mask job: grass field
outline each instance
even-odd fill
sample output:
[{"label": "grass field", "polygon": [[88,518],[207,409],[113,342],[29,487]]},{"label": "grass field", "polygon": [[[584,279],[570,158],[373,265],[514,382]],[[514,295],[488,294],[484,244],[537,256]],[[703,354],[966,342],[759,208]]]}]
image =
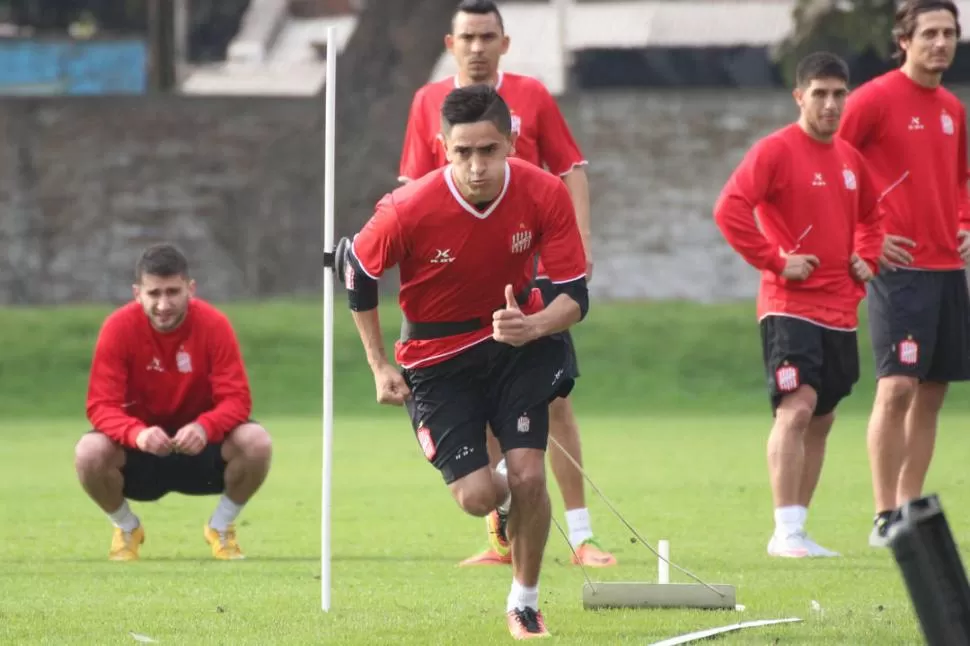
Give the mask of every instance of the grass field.
[{"label": "grass field", "polygon": [[[0,438],[0,644],[136,644],[129,632],[147,635],[164,644],[482,644],[509,641],[502,614],[511,574],[504,568],[458,569],[456,563],[483,545],[483,522],[462,515],[416,446],[403,410],[377,408],[361,351],[341,308],[336,332],[337,414],[335,428],[333,608],[328,615],[320,611],[320,312],[318,304],[272,303],[229,307],[248,358],[259,417],[275,436],[275,458],[269,481],[241,516],[240,539],[249,559],[238,563],[213,563],[200,531],[216,500],[167,497],[158,503],[133,505],[149,534],[139,564],[107,563],[110,524],[77,486],[72,466],[72,444],[85,427],[83,397],[90,346],[106,307],[0,310],[0,330],[6,345],[0,361]],[[750,304],[709,307],[665,303],[600,306],[577,334],[583,377],[576,392],[588,470],[595,482],[648,540],[670,539],[673,560],[710,582],[735,584],[744,612],[637,611],[588,612],[581,608],[582,573],[568,563],[569,549],[553,527],[541,587],[544,613],[557,641],[566,644],[646,644],[690,631],[758,618],[801,617],[803,623],[744,631],[719,639],[724,644],[919,644],[922,638],[892,553],[867,547],[871,505],[864,432],[872,385],[865,379],[838,421],[808,528],[821,544],[844,553],[840,560],[769,560],[764,549],[771,530],[770,497],[763,465],[768,420]],[[940,493],[958,544],[970,544],[966,461],[970,407],[960,386],[942,420],[940,445],[928,488]],[[594,530],[621,560],[617,569],[590,571],[596,580],[655,581],[657,561],[643,546],[631,544],[629,532],[589,490]],[[559,492],[551,485],[556,519],[563,519]],[[384,321],[390,337],[398,321],[389,309]],[[871,361],[864,351],[863,375],[871,375]]]}]

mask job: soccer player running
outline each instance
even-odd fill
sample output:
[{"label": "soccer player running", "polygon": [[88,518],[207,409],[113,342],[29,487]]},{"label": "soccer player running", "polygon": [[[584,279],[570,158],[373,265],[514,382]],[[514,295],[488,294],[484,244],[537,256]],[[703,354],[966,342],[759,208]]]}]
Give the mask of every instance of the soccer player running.
[{"label": "soccer player running", "polygon": [[715,221],[730,245],[750,264],[762,272],[757,308],[774,422],[766,447],[776,527],[766,549],[771,556],[798,558],[839,556],[812,541],[805,530],[808,509],[821,473],[827,437],[833,424],[835,408],[860,378],[857,340],[858,306],[865,293],[864,284],[876,273],[883,237],[880,222],[879,196],[859,153],[835,136],[846,97],[849,72],[844,60],[821,51],[807,56],[798,63],[793,95],[800,111],[799,120],[761,139],[748,152],[723,189],[714,208]]},{"label": "soccer player running", "polygon": [[951,1],[917,0],[903,3],[897,10],[893,33],[901,66],[862,85],[849,98],[839,135],[860,150],[885,194],[886,239],[882,260],[886,268],[868,287],[868,307],[877,385],[867,436],[876,515],[868,542],[875,547],[885,546],[892,511],[921,495],[934,448],[938,418],[950,382],[970,379],[970,302],[964,267],[970,255],[970,214],[966,201],[967,155],[965,108],[955,96],[941,86],[941,77],[953,60],[960,31],[957,8]]},{"label": "soccer player running", "polygon": [[[510,157],[512,145],[511,113],[501,96],[488,84],[453,89],[444,100],[439,117],[449,164],[386,195],[350,246],[343,273],[350,307],[375,378],[378,402],[406,406],[417,440],[427,460],[440,471],[455,501],[467,514],[483,517],[500,507],[508,517],[507,531],[511,547],[513,581],[506,608],[509,629],[517,640],[548,635],[538,604],[539,575],[551,518],[544,463],[549,423],[549,402],[569,392],[574,380],[565,372],[567,347],[561,333],[583,318],[589,308],[582,241],[567,188],[560,179],[529,163]],[[386,357],[378,314],[378,278],[395,264],[400,268],[399,302],[404,318],[401,339],[394,348],[399,371]],[[539,291],[531,288],[533,255],[541,252],[556,295],[545,308]],[[491,468],[486,448],[486,423],[497,436],[507,464],[507,480]]]},{"label": "soccer player running", "polygon": [[221,495],[217,507],[204,526],[203,536],[216,560],[243,559],[234,526],[235,519],[266,478],[271,460],[271,440],[266,430],[250,420],[251,398],[246,372],[234,331],[225,315],[196,296],[186,257],[172,245],[162,244],[147,248],[136,263],[133,301],[115,310],[103,323],[94,351],[87,398],[87,414],[94,430],[83,435],[75,447],[75,467],[83,489],[109,517],[115,528],[108,558],[117,561],[136,561],[146,533],[138,517],[131,510],[127,500],[156,501],[171,492],[189,495]]},{"label": "soccer player running", "polygon": [[[510,42],[499,10],[491,0],[465,0],[459,4],[452,21],[452,33],[445,36],[446,47],[454,56],[459,71],[455,77],[424,85],[414,96],[407,125],[399,172],[401,182],[411,181],[447,164],[446,152],[440,137],[439,112],[445,96],[454,88],[476,83],[491,84],[511,108],[515,155],[562,178],[569,190],[583,240],[588,278],[591,274],[589,199],[584,159],[555,101],[543,84],[534,78],[499,71],[499,63]],[[574,552],[572,563],[595,567],[615,566],[617,560],[597,542],[592,531],[581,472],[556,446],[549,451],[550,464],[563,496],[568,533]],[[569,397],[555,399],[550,408],[550,433],[581,466],[582,460],[579,428]],[[463,561],[461,565],[510,564],[509,545],[504,533],[505,518],[497,512],[485,518],[490,548]],[[556,295],[541,257],[537,269],[537,284],[547,305]],[[567,372],[574,380],[579,374],[573,340],[567,330],[564,336],[568,345],[569,361]],[[488,447],[493,466],[500,462],[501,456],[495,437],[489,435]]]}]

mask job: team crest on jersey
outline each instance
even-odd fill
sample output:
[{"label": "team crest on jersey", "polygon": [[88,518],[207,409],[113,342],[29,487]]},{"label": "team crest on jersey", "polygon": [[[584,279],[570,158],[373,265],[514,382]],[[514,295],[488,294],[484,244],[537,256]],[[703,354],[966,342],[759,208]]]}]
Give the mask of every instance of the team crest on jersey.
[{"label": "team crest on jersey", "polygon": [[436,454],[436,449],[430,430],[422,424],[417,431],[417,437],[421,448],[427,460],[432,461]]},{"label": "team crest on jersey", "polygon": [[532,238],[532,232],[528,230],[524,231],[519,231],[513,234],[511,242],[511,253],[516,254],[523,253],[531,248]]},{"label": "team crest on jersey", "polygon": [[898,360],[901,365],[914,366],[918,364],[919,356],[919,345],[911,336],[899,343],[897,348],[898,356]]},{"label": "team crest on jersey", "polygon": [[178,371],[184,374],[191,373],[192,371],[192,364],[191,357],[184,349],[184,347],[181,347],[176,355],[176,362]]},{"label": "team crest on jersey", "polygon": [[511,115],[511,131],[516,134],[519,134],[521,131],[521,117],[512,112]]},{"label": "team crest on jersey", "polygon": [[851,169],[845,168],[843,171],[843,176],[846,189],[851,190],[856,190],[857,184],[855,175]]},{"label": "team crest on jersey", "polygon": [[944,110],[941,115],[941,127],[944,134],[950,135],[954,134],[954,123],[952,117]]},{"label": "team crest on jersey", "polygon": [[775,378],[777,389],[781,392],[794,392],[800,385],[800,375],[797,367],[786,362],[776,370]]}]

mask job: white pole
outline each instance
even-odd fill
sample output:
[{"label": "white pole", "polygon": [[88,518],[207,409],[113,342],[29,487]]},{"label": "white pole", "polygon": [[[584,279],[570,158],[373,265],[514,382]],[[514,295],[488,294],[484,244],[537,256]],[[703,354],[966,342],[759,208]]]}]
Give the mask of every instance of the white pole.
[{"label": "white pole", "polygon": [[[324,611],[329,612],[331,601],[331,514],[333,423],[333,339],[334,273],[333,267],[325,267],[323,289],[323,452],[321,544],[321,604]],[[325,167],[324,190],[324,252],[331,255],[334,250],[334,201],[335,93],[337,47],[335,27],[327,27],[327,50],[325,88]]]},{"label": "white pole", "polygon": [[658,560],[658,583],[663,584],[669,584],[669,569],[670,547],[668,540],[658,540],[658,553],[660,558]]},{"label": "white pole", "polygon": [[559,58],[559,73],[561,80],[561,87],[563,92],[568,90],[567,85],[568,71],[571,65],[571,52],[569,48],[568,37],[568,25],[571,0],[552,0],[557,30],[557,43]]}]

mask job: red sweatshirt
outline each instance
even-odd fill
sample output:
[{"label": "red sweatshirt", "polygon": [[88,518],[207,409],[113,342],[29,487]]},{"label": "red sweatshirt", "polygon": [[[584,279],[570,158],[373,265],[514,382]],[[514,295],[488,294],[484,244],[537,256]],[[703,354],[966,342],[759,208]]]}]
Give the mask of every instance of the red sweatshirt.
[{"label": "red sweatshirt", "polygon": [[862,85],[849,95],[840,129],[840,136],[853,145],[863,155],[872,171],[880,191],[887,192],[882,204],[886,212],[885,229],[887,233],[905,236],[916,242],[916,248],[906,248],[913,256],[912,268],[942,270],[963,268],[963,263],[958,252],[958,230],[970,228],[970,212],[967,195],[967,168],[966,113],[960,101],[944,88],[924,88],[898,70],[893,70]]},{"label": "red sweatshirt", "polygon": [[152,426],[160,426],[172,435],[188,423],[197,422],[205,428],[209,443],[220,442],[225,434],[249,419],[251,411],[251,397],[248,380],[235,334],[227,317],[210,304],[196,298],[190,301],[187,317],[177,329],[169,333],[155,331],[137,301],[127,304],[110,315],[103,324],[94,352],[87,399],[87,415],[93,427],[124,446],[135,448],[138,432]]},{"label": "red sweatshirt", "polygon": [[[877,191],[859,153],[844,141],[824,143],[810,137],[795,123],[769,135],[755,144],[726,183],[715,205],[715,221],[728,242],[749,264],[763,271],[758,300],[758,319],[770,314],[783,314],[807,319],[825,326],[842,329],[855,329],[858,324],[858,306],[865,293],[864,285],[853,278],[850,272],[851,255],[857,253],[875,273],[883,237]],[[786,263],[783,253],[816,255],[821,263],[805,281],[789,280],[780,277]]]}]

